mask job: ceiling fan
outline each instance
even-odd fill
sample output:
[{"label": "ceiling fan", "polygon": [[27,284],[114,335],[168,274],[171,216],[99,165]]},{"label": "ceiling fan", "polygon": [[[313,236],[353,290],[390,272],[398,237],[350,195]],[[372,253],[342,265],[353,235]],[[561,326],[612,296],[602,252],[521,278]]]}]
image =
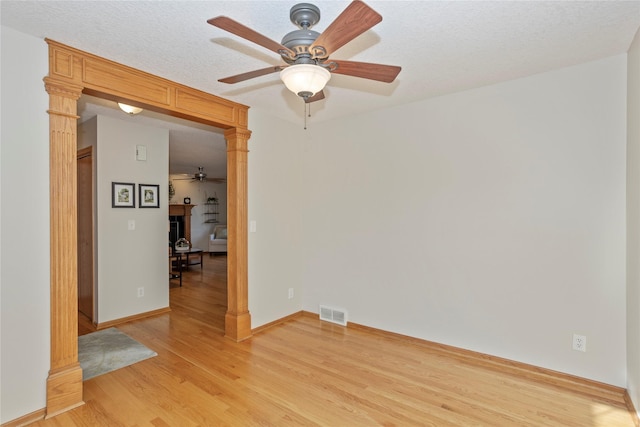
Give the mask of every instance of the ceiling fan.
[{"label": "ceiling fan", "polygon": [[187,178],[176,178],[176,180],[189,180],[193,182],[207,182],[222,183],[226,183],[226,178],[207,178],[207,174],[203,172],[205,171],[203,167],[198,167],[198,172],[194,173],[193,177]]},{"label": "ceiling fan", "polygon": [[288,89],[304,99],[307,104],[324,98],[323,90],[332,73],[346,75],[389,83],[393,82],[402,68],[398,66],[340,60],[329,60],[330,55],[344,45],[382,21],[382,16],[360,0],[355,0],[332,22],[322,34],[310,29],[320,20],[320,9],[311,3],[299,3],[290,9],[290,19],[299,29],[286,34],[280,43],[270,39],[252,29],[224,16],[208,19],[208,23],[268,49],[280,55],[285,64],[260,69],[220,79],[220,82],[232,84],[280,71],[280,76]]}]

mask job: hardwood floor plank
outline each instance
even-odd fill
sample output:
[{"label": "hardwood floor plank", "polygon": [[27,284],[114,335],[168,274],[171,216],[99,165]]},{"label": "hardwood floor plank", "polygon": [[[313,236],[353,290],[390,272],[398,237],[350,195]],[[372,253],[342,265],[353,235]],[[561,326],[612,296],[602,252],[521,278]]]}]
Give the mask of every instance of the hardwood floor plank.
[{"label": "hardwood floor plank", "polygon": [[[205,257],[203,269],[193,267],[184,273],[182,288],[177,282],[170,285],[171,312],[116,326],[122,331],[157,352],[158,356],[84,382],[85,405],[35,425],[42,426],[268,426],[531,426],[629,427],[635,426],[619,389],[585,382],[584,387],[573,387],[574,382],[561,379],[540,382],[540,376],[497,359],[452,351],[447,347],[356,325],[345,327],[320,321],[307,313],[261,330],[249,340],[238,343],[224,338],[224,319],[226,299],[226,256]],[[91,327],[84,322],[80,330],[90,333]]]}]

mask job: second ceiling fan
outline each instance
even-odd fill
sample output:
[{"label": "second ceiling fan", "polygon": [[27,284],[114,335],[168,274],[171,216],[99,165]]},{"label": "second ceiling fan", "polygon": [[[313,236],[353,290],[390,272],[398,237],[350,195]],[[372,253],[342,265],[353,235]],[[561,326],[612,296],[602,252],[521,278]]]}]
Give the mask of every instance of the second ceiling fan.
[{"label": "second ceiling fan", "polygon": [[[189,180],[192,182],[204,182],[225,183],[227,178],[207,178],[207,174],[204,171],[204,167],[198,167],[198,172],[194,173],[192,177],[178,178],[174,178],[177,180]],[[184,174],[188,176],[190,175]]]},{"label": "second ceiling fan", "polygon": [[310,29],[320,20],[320,9],[311,3],[299,3],[290,9],[290,19],[299,29],[286,34],[280,44],[224,15],[209,19],[208,23],[266,48],[280,55],[285,64],[260,69],[220,79],[220,82],[233,84],[257,77],[277,72],[289,90],[303,98],[306,103],[313,102],[324,98],[323,88],[330,79],[331,73],[351,76],[389,83],[393,82],[401,70],[399,66],[329,59],[330,55],[344,45],[382,21],[382,16],[363,2],[354,0],[321,34]]}]

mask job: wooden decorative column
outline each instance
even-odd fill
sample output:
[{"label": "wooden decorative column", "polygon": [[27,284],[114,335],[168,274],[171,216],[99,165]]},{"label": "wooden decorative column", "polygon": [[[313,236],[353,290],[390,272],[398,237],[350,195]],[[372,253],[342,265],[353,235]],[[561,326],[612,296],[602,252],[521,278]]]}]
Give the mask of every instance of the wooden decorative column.
[{"label": "wooden decorative column", "polygon": [[251,318],[248,307],[248,284],[247,223],[248,219],[247,204],[247,172],[248,142],[252,132],[245,129],[232,128],[224,132],[227,143],[227,179],[228,221],[228,284],[227,311],[225,317],[225,336],[236,341],[241,341],[251,337]]},{"label": "wooden decorative column", "polygon": [[82,371],[78,363],[77,334],[77,181],[77,101],[82,93],[117,102],[122,102],[157,112],[225,129],[229,145],[228,166],[228,223],[230,235],[228,253],[228,294],[229,306],[226,318],[226,336],[237,341],[251,337],[251,319],[248,309],[247,265],[247,142],[251,134],[247,128],[249,107],[165,79],[47,39],[49,50],[49,74],[45,79],[45,86],[50,98],[50,116],[51,296],[51,367],[47,383],[47,416],[51,416],[82,404]]},{"label": "wooden decorative column", "polygon": [[47,418],[85,403],[82,399],[82,370],[78,361],[77,328],[77,168],[77,101],[81,95],[82,87],[45,77],[45,87],[49,95],[50,151],[50,249],[51,275],[51,362],[47,385]]}]

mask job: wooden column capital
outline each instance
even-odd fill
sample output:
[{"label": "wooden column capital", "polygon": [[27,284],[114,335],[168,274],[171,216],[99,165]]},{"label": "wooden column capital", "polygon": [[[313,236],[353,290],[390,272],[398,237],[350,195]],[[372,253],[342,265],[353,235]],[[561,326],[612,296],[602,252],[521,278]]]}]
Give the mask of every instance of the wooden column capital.
[{"label": "wooden column capital", "polygon": [[252,132],[249,129],[235,128],[225,130],[224,134],[227,141],[227,150],[239,150],[248,151],[247,147],[247,143],[251,136]]},{"label": "wooden column capital", "polygon": [[45,84],[45,88],[48,94],[78,100],[82,94],[83,87],[75,84],[53,78],[49,77],[45,77],[43,80]]}]

